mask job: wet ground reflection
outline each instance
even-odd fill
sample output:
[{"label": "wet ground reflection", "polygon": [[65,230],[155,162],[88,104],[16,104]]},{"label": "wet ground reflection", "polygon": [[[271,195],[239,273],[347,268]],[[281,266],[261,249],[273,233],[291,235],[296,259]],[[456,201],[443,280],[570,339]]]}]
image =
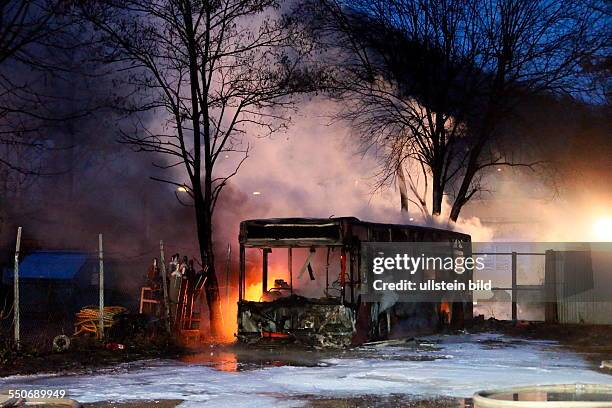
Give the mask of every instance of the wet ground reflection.
[{"label": "wet ground reflection", "polygon": [[232,346],[216,346],[198,350],[180,359],[183,363],[208,366],[224,372],[236,372],[254,370],[269,367],[295,366],[302,367],[323,367],[330,366],[330,363],[322,361],[332,357],[338,357],[338,354],[356,356],[358,351],[345,351],[327,352],[303,349],[261,349],[247,348],[236,345]]}]

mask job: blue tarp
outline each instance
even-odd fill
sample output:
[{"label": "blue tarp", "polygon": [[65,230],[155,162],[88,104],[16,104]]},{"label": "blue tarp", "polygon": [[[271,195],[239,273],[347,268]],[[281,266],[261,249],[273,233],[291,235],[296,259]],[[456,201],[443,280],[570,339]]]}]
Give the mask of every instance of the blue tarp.
[{"label": "blue tarp", "polygon": [[[44,251],[39,251],[28,254],[19,264],[19,275],[20,279],[42,279],[65,280],[72,280],[83,266],[86,262],[88,258],[87,254],[78,252]],[[8,267],[5,271],[4,281],[13,280],[13,269]]]}]

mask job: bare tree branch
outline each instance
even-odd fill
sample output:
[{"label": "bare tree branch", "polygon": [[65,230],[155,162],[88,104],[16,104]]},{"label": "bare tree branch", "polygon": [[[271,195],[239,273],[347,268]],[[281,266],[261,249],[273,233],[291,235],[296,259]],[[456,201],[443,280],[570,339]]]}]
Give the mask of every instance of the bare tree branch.
[{"label": "bare tree branch", "polygon": [[[462,208],[481,188],[479,175],[494,163],[532,168],[528,158],[509,160],[515,149],[504,130],[504,123],[519,103],[536,94],[563,95],[593,99],[597,94],[592,92],[593,74],[584,69],[585,61],[594,61],[609,53],[610,36],[606,16],[596,5],[602,3],[596,0],[590,2],[531,0],[507,0],[492,2],[485,0],[310,0],[295,11],[320,47],[322,58],[331,73],[327,88],[331,96],[341,101],[343,109],[334,119],[349,122],[360,137],[360,152],[370,152],[380,158],[379,187],[396,181],[397,163],[419,162],[422,175],[431,185],[431,215],[441,214],[444,195],[452,199],[449,220],[456,221]],[[422,208],[421,190],[411,188],[415,202]]]},{"label": "bare tree branch", "polygon": [[[137,117],[132,128],[120,130],[120,142],[130,144],[136,151],[151,152],[169,159],[156,167],[177,172],[181,167],[188,181],[183,184],[164,178],[152,178],[186,190],[193,202],[201,258],[208,271],[207,297],[213,330],[217,330],[219,322],[218,290],[215,272],[213,223],[215,208],[223,189],[248,157],[248,147],[243,147],[243,135],[247,132],[274,132],[283,127],[288,120],[286,113],[292,106],[292,94],[309,91],[312,85],[308,77],[299,69],[300,51],[289,47],[296,41],[296,33],[285,17],[274,18],[281,4],[275,0],[223,0],[212,2],[185,0],[103,0],[81,4],[80,12],[97,30],[101,47],[101,60],[116,64],[121,71],[123,84],[140,91],[123,103],[125,111]],[[227,174],[223,174],[218,162],[219,156],[227,152],[241,152],[245,155]],[[151,114],[159,120],[152,122],[143,120],[139,113]]]}]

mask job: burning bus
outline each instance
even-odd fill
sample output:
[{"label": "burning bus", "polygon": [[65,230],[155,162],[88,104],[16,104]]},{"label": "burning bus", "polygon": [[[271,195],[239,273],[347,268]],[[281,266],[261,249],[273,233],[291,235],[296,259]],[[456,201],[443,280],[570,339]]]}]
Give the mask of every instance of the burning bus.
[{"label": "burning bus", "polygon": [[[325,219],[297,218],[247,220],[240,224],[240,257],[238,313],[238,341],[249,344],[294,343],[318,347],[343,347],[422,332],[431,332],[445,325],[459,327],[472,318],[472,294],[467,292],[458,300],[429,302],[410,302],[366,301],[362,296],[362,287],[365,281],[365,266],[360,264],[364,243],[405,242],[427,242],[446,243],[453,252],[462,256],[471,256],[471,240],[469,235],[446,230],[417,226],[365,222],[353,217]],[[461,277],[467,280],[472,276],[470,271]]]}]

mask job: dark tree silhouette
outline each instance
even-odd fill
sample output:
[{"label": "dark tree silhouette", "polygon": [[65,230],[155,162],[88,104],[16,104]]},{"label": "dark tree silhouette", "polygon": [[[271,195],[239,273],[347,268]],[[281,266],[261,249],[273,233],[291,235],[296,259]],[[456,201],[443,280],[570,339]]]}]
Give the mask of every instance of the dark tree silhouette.
[{"label": "dark tree silhouette", "polygon": [[[291,95],[309,86],[298,68],[299,55],[293,51],[290,56],[288,45],[298,37],[284,18],[277,18],[279,4],[274,0],[222,0],[216,1],[166,0],[153,2],[146,0],[107,1],[85,2],[81,12],[97,29],[99,50],[106,62],[116,63],[120,73],[118,85],[133,90],[133,97],[125,100],[121,107],[135,117],[132,128],[121,129],[121,141],[130,144],[138,151],[153,152],[166,158],[166,162],[155,165],[169,171],[170,176],[156,180],[172,184],[178,189],[177,197],[185,193],[190,199],[189,205],[193,205],[201,257],[207,271],[206,293],[213,335],[219,332],[220,317],[218,285],[215,270],[213,216],[222,190],[248,156],[249,148],[240,137],[247,132],[275,132],[286,124],[285,111],[291,107]],[[233,169],[223,173],[228,161],[238,156]],[[142,119],[141,113],[153,114],[157,121]]]},{"label": "dark tree silhouette", "polygon": [[[5,212],[8,200],[20,197],[21,192],[38,180],[37,175],[55,175],[63,172],[58,164],[50,162],[48,153],[52,150],[67,149],[71,145],[62,137],[57,137],[61,132],[58,128],[64,126],[72,119],[86,115],[85,103],[73,104],[73,96],[64,91],[77,72],[73,57],[78,54],[81,43],[78,35],[79,21],[69,16],[68,2],[61,0],[0,0],[0,211]],[[4,216],[0,216],[0,228]]]},{"label": "dark tree silhouette", "polygon": [[21,0],[0,0],[0,146],[3,150],[0,154],[0,165],[4,174],[3,181],[6,181],[8,171],[24,174],[34,174],[40,170],[37,161],[32,159],[31,153],[39,153],[45,146],[40,134],[40,129],[46,120],[52,118],[49,107],[52,96],[45,95],[40,86],[41,72],[48,73],[51,67],[50,61],[46,61],[41,54],[49,47],[55,36],[61,34],[66,27],[65,23],[58,20],[59,1]]},{"label": "dark tree silhouette", "polygon": [[338,118],[349,121],[359,134],[362,150],[376,150],[380,159],[379,187],[394,182],[400,184],[401,208],[406,211],[409,200],[426,215],[437,216],[441,214],[444,195],[448,195],[452,206],[448,215],[449,221],[456,221],[463,206],[484,188],[482,177],[491,166],[526,166],[531,168],[538,164],[518,155],[515,143],[505,135],[503,126],[519,103],[534,94],[568,95],[591,98],[589,73],[584,68],[584,63],[605,52],[609,42],[606,15],[596,5],[602,2],[573,1],[519,0],[486,1],[482,0],[314,0],[298,10],[314,38],[322,45],[323,54],[337,56],[327,60],[335,73],[329,87],[333,96],[345,102]]}]

